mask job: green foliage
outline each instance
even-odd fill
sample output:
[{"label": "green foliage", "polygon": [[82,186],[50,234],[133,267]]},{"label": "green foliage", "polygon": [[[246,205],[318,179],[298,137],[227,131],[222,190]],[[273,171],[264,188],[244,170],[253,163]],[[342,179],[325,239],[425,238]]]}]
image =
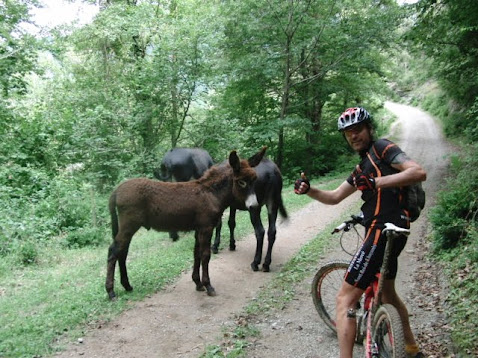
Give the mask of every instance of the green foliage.
[{"label": "green foliage", "polygon": [[80,248],[90,246],[98,246],[105,242],[105,230],[95,227],[83,227],[72,231],[68,233],[65,239],[65,246],[69,248]]},{"label": "green foliage", "polygon": [[476,109],[476,103],[478,96],[478,79],[476,75],[478,68],[478,27],[476,21],[478,14],[478,2],[471,0],[445,0],[437,2],[433,0],[422,0],[416,4],[418,16],[411,29],[405,37],[411,40],[416,46],[415,50],[420,54],[424,53],[434,61],[428,72],[439,82],[441,89],[445,92],[445,97],[453,100],[453,104],[450,109],[458,114],[450,119],[449,127],[453,128],[450,133],[465,133],[472,141],[476,141],[477,125],[475,119]]},{"label": "green foliage", "polygon": [[[7,182],[0,186],[0,256],[11,255],[18,256],[19,263],[28,264],[36,262],[37,254],[43,246],[57,238],[65,237],[63,245],[70,247],[81,247],[87,245],[96,245],[102,242],[107,213],[104,204],[99,209],[97,203],[98,198],[92,187],[84,184],[69,174],[64,174],[49,180],[46,174],[32,169],[23,168],[20,172],[31,178],[41,178],[41,186],[33,180],[25,181],[32,183],[30,186],[18,187]],[[8,173],[13,174],[10,169]]]},{"label": "green foliage", "polygon": [[463,356],[474,356],[478,350],[478,346],[476,338],[476,328],[478,324],[478,319],[474,313],[478,304],[476,279],[478,272],[478,177],[476,169],[478,162],[478,148],[476,144],[461,148],[461,154],[453,157],[449,177],[446,182],[444,190],[440,192],[436,205],[431,211],[430,217],[434,230],[433,237],[434,251],[444,263],[450,283],[450,289],[447,299],[450,309],[450,322],[453,328],[452,338],[455,345]]},{"label": "green foliage", "polygon": [[373,93],[387,93],[382,76],[386,58],[380,53],[394,37],[394,31],[389,31],[400,18],[399,8],[392,2],[383,3],[380,9],[370,2],[330,1],[295,3],[287,1],[263,2],[225,2],[221,9],[225,22],[224,56],[229,61],[219,62],[221,74],[226,74],[228,80],[216,99],[221,111],[245,128],[252,127],[260,130],[245,130],[246,145],[262,136],[274,150],[275,157],[287,177],[293,176],[299,168],[313,174],[322,174],[330,170],[336,163],[336,159],[347,149],[344,141],[337,142],[336,128],[330,132],[331,125],[336,126],[336,119],[345,107],[360,104],[365,105],[372,101]]},{"label": "green foliage", "polygon": [[474,356],[478,353],[478,344],[476,338],[476,328],[478,325],[478,318],[475,313],[478,306],[478,287],[476,281],[478,274],[478,233],[475,226],[474,233],[469,233],[470,237],[467,244],[462,244],[456,248],[440,254],[440,258],[445,262],[444,266],[446,275],[449,279],[449,289],[446,299],[449,309],[449,318],[451,326],[454,328],[451,332],[453,342],[458,353],[465,357]]},{"label": "green foliage", "polygon": [[24,30],[20,26],[23,21],[28,21],[29,16],[28,11],[28,6],[35,2],[33,0],[9,0],[0,4],[0,101],[0,108],[3,112],[4,107],[3,98],[10,99],[10,98],[24,93],[26,85],[23,75],[32,70],[35,64],[36,56],[35,51],[37,46],[36,41],[31,35],[26,34]]},{"label": "green foliage", "polygon": [[[357,11],[350,1],[343,1],[344,8],[334,7],[334,2],[316,3],[311,7],[292,8],[290,3],[277,2],[274,6],[267,2],[240,4],[195,3],[183,1],[172,7],[144,2],[137,4],[116,2],[104,8],[92,23],[67,35],[56,32],[47,50],[40,53],[35,73],[21,77],[27,91],[14,98],[6,120],[0,124],[0,158],[4,164],[0,169],[2,214],[10,213],[1,219],[0,255],[19,254],[19,263],[36,262],[35,254],[45,243],[53,241],[70,248],[101,244],[101,235],[107,219],[104,205],[95,202],[126,177],[151,176],[164,151],[175,145],[206,147],[217,161],[222,161],[233,148],[245,156],[265,145],[269,147],[268,156],[275,160],[282,156],[282,170],[286,180],[294,180],[302,169],[316,177],[331,172],[350,152],[335,128],[335,120],[343,105],[343,99],[371,93],[383,84],[378,75],[383,60],[376,46],[388,36],[380,25],[386,18],[388,24],[398,19],[395,6],[387,6],[387,11],[378,12],[365,0],[365,9]],[[287,20],[290,14],[300,23],[288,54],[294,68],[287,109],[280,111],[284,100],[283,83],[285,43],[295,24],[284,34],[277,19]],[[343,52],[360,41],[364,51],[355,50],[346,57]],[[72,165],[80,165],[82,169],[70,175],[64,171]],[[359,68],[363,69],[364,81],[352,81]],[[317,23],[317,13],[331,13]],[[301,53],[306,53],[304,67],[299,66]],[[367,23],[349,20],[358,16],[367,19]],[[346,30],[347,36],[338,38],[340,29]],[[383,35],[380,41],[370,35],[375,33]],[[347,94],[334,95],[338,87]],[[336,25],[335,15],[342,20]],[[323,30],[323,40],[317,36]]]},{"label": "green foliage", "polygon": [[27,265],[32,264],[36,262],[38,257],[38,251],[35,245],[35,244],[30,241],[24,241],[21,245],[19,249],[19,257],[20,261],[23,265]]},{"label": "green foliage", "polygon": [[432,209],[430,217],[435,231],[434,236],[435,250],[439,252],[443,250],[448,250],[462,244],[468,243],[476,233],[478,222],[477,218],[478,208],[478,172],[475,170],[478,164],[478,148],[476,144],[468,147],[462,151],[462,155],[453,158],[450,170],[454,175],[449,177],[446,182],[446,189],[439,193],[437,205]]}]

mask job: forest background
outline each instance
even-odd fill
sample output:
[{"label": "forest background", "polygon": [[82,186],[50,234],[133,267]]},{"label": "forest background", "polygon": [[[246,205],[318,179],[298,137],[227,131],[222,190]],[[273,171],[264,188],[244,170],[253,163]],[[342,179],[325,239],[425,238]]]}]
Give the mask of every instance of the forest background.
[{"label": "forest background", "polygon": [[[478,285],[471,279],[477,275],[478,249],[477,219],[478,205],[477,143],[478,87],[478,3],[473,0],[422,0],[402,7],[393,0],[205,1],[100,0],[100,10],[91,23],[83,26],[65,25],[32,35],[23,25],[32,21],[29,10],[41,4],[35,0],[2,0],[0,8],[0,280],[26,267],[41,267],[46,250],[62,255],[81,248],[108,244],[109,238],[106,199],[113,188],[125,178],[151,176],[166,151],[173,147],[204,147],[218,163],[234,148],[245,158],[267,144],[269,156],[280,166],[287,186],[304,169],[312,179],[349,169],[353,155],[337,131],[336,118],[347,107],[361,105],[371,112],[380,131],[384,131],[392,119],[382,106],[386,99],[402,100],[425,109],[442,121],[445,134],[458,147],[438,204],[433,210],[434,244],[436,257],[449,263],[451,277],[459,277],[450,299],[456,300],[456,327],[465,324],[476,331],[472,297],[477,297]],[[477,343],[468,330],[454,332],[457,345],[465,350]]]}]

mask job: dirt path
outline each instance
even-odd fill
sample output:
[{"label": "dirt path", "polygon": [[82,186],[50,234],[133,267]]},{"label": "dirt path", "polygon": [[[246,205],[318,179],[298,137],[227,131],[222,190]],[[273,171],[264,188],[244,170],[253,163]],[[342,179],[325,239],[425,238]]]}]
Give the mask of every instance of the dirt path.
[{"label": "dirt path", "polygon": [[[359,195],[355,194],[337,206],[326,206],[317,202],[312,202],[302,210],[292,215],[289,221],[279,225],[270,273],[252,272],[250,266],[255,248],[255,239],[252,235],[238,243],[238,249],[235,253],[224,250],[211,261],[210,267],[211,279],[218,294],[215,298],[195,291],[189,272],[181,276],[175,285],[139,303],[105,326],[86,335],[81,343],[75,343],[56,357],[171,357],[199,357],[207,345],[219,343],[221,336],[221,327],[232,322],[242,309],[300,248],[304,244],[316,236],[318,232],[359,202]],[[315,312],[309,295],[311,276],[300,285],[295,299],[281,312],[270,312],[266,317],[258,317],[254,323],[261,331],[261,335],[247,351],[247,357],[337,357],[337,344]],[[442,314],[434,309],[438,304],[440,286],[438,280],[427,279],[429,296],[417,299],[423,295],[413,280],[415,272],[420,272],[427,263],[423,258],[427,247],[421,239],[428,230],[427,217],[423,215],[413,226],[414,233],[401,259],[401,277],[403,295],[411,308],[413,326],[417,328],[418,335],[431,345],[441,337],[436,337],[435,322],[443,322]],[[401,147],[423,165],[429,174],[426,184],[428,206],[433,205],[434,195],[446,165],[446,150],[439,129],[429,116],[411,107],[388,103],[388,108],[400,115],[399,129],[403,128]],[[329,254],[325,260],[342,254],[337,251]],[[441,346],[435,349],[447,350]]]}]

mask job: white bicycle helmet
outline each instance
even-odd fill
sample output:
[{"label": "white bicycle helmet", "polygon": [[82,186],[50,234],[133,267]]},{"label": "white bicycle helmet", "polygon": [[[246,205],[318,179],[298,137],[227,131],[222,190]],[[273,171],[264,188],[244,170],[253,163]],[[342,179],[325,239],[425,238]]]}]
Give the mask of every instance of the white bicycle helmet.
[{"label": "white bicycle helmet", "polygon": [[364,122],[370,122],[371,119],[369,114],[364,108],[360,107],[352,107],[354,108],[349,108],[344,111],[338,119],[338,130],[343,131],[349,127]]}]

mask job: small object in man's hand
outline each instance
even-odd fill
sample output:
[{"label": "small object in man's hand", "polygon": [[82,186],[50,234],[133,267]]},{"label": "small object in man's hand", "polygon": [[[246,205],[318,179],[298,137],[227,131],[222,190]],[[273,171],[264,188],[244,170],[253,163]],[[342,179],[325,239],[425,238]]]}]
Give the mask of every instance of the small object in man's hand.
[{"label": "small object in man's hand", "polygon": [[[301,194],[299,195],[306,194],[310,189],[310,183],[306,176],[304,172],[301,173],[301,178],[295,181],[294,190],[296,194]],[[300,188],[302,183],[305,183],[307,187],[306,188],[303,192],[300,192]]]}]

